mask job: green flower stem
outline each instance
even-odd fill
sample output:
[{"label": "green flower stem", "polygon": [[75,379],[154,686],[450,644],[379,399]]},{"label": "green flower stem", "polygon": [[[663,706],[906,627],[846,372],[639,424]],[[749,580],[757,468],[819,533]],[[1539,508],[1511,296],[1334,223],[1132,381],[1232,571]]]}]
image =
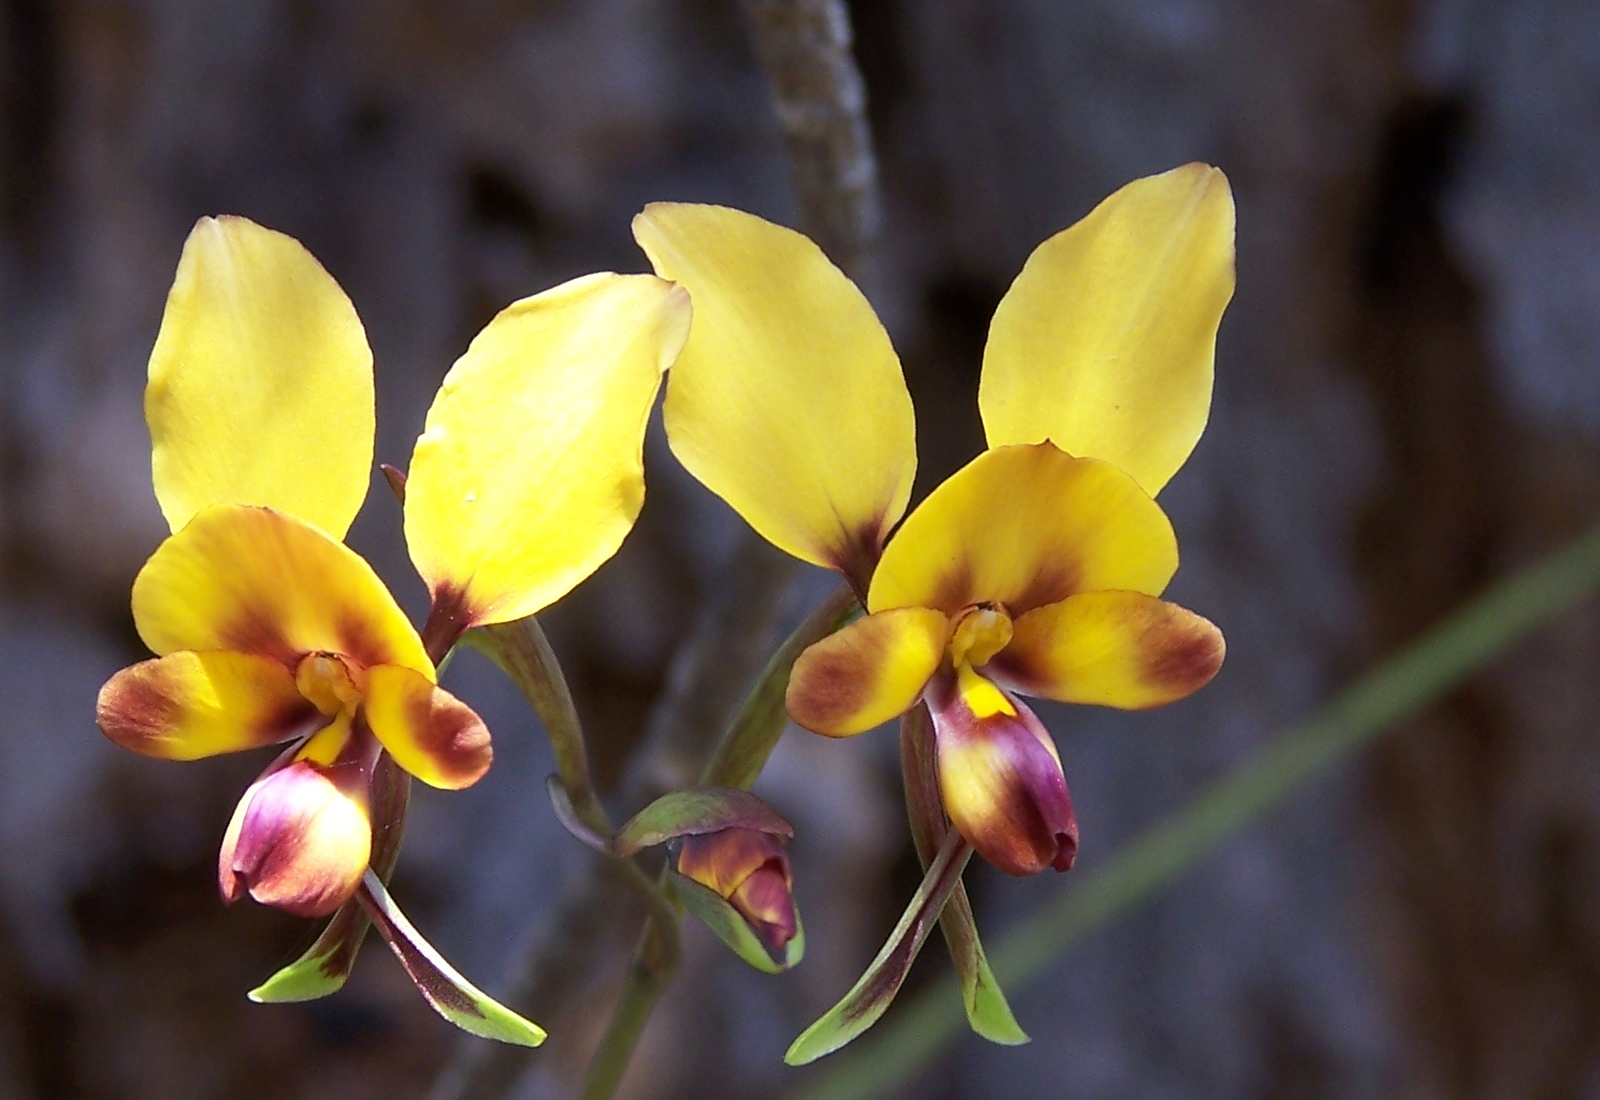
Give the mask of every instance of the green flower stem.
[{"label": "green flower stem", "polygon": [[[860,611],[860,603],[848,587],[842,587],[816,607],[775,652],[701,774],[703,785],[747,788],[760,773],[788,722],[784,699],[793,663],[806,648],[834,631]],[[620,1081],[638,1040],[677,965],[679,931],[677,910],[672,908],[670,916],[655,912],[647,922],[610,1023],[589,1064],[578,1100],[609,1100]],[[669,939],[674,948],[669,958],[663,953],[663,943]]]},{"label": "green flower stem", "polygon": [[[1344,690],[1313,716],[1252,755],[1183,810],[1152,827],[1009,930],[992,953],[994,972],[1008,985],[1036,978],[1062,951],[1148,897],[1199,862],[1306,781],[1440,696],[1532,629],[1568,609],[1600,587],[1600,528],[1596,528],[1552,556],[1503,580],[1456,611],[1402,651]],[[873,1034],[839,1056],[790,1100],[867,1100],[903,1082],[962,1033],[963,1011],[956,983],[948,978],[925,990]]]},{"label": "green flower stem", "polygon": [[[577,1100],[608,1100],[615,1092],[658,1000],[672,980],[678,963],[678,951],[674,945],[669,957],[663,953],[663,925],[653,917],[647,922],[611,1019],[589,1063]],[[675,944],[679,932],[675,919],[671,924],[670,936]]]},{"label": "green flower stem", "polygon": [[[545,727],[555,755],[560,780],[575,813],[583,823],[600,836],[609,837],[614,829],[592,784],[584,734],[569,687],[551,645],[536,618],[530,616],[520,620],[478,628],[467,633],[462,641],[485,654],[518,686]],[[675,957],[679,949],[676,909],[653,878],[631,860],[616,860],[617,871],[654,916],[669,920],[670,931],[662,934],[661,952]]]},{"label": "green flower stem", "polygon": [[490,658],[522,691],[547,731],[556,759],[557,769],[574,810],[582,821],[596,832],[609,837],[613,828],[594,788],[581,723],[567,683],[555,653],[535,616],[515,621],[485,626],[468,633],[463,640]]},{"label": "green flower stem", "polygon": [[840,628],[863,609],[848,585],[840,587],[809,614],[772,656],[757,683],[722,738],[702,772],[701,785],[748,789],[759,775],[788,723],[784,699],[793,665],[804,650]]}]

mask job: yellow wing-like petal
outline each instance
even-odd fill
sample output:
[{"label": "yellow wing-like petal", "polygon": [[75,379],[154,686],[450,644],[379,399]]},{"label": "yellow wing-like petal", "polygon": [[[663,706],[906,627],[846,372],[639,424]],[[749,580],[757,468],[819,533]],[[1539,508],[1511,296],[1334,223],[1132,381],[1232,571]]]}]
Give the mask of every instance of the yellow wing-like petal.
[{"label": "yellow wing-like petal", "polygon": [[998,307],[985,352],[979,400],[989,446],[1050,440],[1071,454],[1103,459],[1130,473],[1148,493],[1155,496],[1188,457],[1206,425],[1211,397],[1215,343],[1220,318],[1234,290],[1234,207],[1227,179],[1216,168],[1193,164],[1125,185],[1077,224],[1039,245]]},{"label": "yellow wing-like petal", "polygon": [[857,620],[805,650],[795,663],[786,692],[786,704],[793,721],[809,730],[831,736],[849,736],[864,732],[909,710],[939,666],[951,627],[946,616],[935,610],[912,607],[882,612]]},{"label": "yellow wing-like petal", "polygon": [[807,237],[751,215],[718,206],[652,203],[634,221],[634,234],[659,274],[687,288],[695,311],[689,341],[669,377],[664,419],[672,449],[688,470],[731,505],[768,541],[802,560],[840,570],[864,584],[887,533],[905,511],[915,470],[914,414],[894,349],[864,296]]},{"label": "yellow wing-like petal", "polygon": [[378,576],[362,558],[315,527],[265,508],[215,504],[196,515],[184,528],[161,544],[135,579],[132,598],[134,622],[146,644],[160,656],[180,650],[224,650],[272,658],[290,667],[308,652],[329,652],[350,657],[361,666],[404,665],[432,679],[435,673],[415,631]]},{"label": "yellow wing-like petal", "polygon": [[488,769],[493,759],[490,732],[476,713],[454,696],[411,669],[394,666],[378,666],[370,669],[364,714],[373,733],[403,769],[432,786],[445,789],[461,789],[475,783]]},{"label": "yellow wing-like petal", "polygon": [[1087,592],[1031,611],[1015,621],[1012,642],[984,670],[1019,691],[1064,702],[1101,705],[1127,709],[1146,709],[1179,700],[1207,684],[1220,668],[1225,650],[1223,635],[1211,622],[1177,605],[1134,591]]},{"label": "yellow wing-like petal", "polygon": [[374,428],[372,358],[361,323],[344,292],[300,243],[239,217],[202,218],[187,239],[150,362],[145,411],[153,442],[153,474],[156,496],[173,532],[181,529],[198,510],[215,503],[263,505],[316,525],[342,539],[365,497],[372,463]]},{"label": "yellow wing-like petal", "polygon": [[314,706],[297,691],[294,676],[282,662],[245,653],[180,651],[136,664],[117,673],[100,690],[96,720],[107,737],[120,746],[148,756],[180,760],[190,760],[272,744],[306,732],[325,721]]},{"label": "yellow wing-like petal", "polygon": [[413,561],[438,602],[463,602],[466,626],[524,618],[560,598],[615,553],[637,518],[644,496],[642,452],[646,423],[663,375],[688,337],[690,305],[685,291],[650,275],[595,274],[510,305],[481,332],[445,378],[414,451],[406,486],[405,531]]},{"label": "yellow wing-like petal", "polygon": [[886,550],[868,594],[868,611],[899,607],[933,607],[950,614],[979,602],[996,601],[1014,617],[1084,590],[1127,589],[1155,595],[1163,589],[1178,566],[1177,545],[1171,526],[1162,510],[1127,474],[1101,460],[1075,458],[1048,443],[1002,447],[982,454],[935,489],[907,519]]}]

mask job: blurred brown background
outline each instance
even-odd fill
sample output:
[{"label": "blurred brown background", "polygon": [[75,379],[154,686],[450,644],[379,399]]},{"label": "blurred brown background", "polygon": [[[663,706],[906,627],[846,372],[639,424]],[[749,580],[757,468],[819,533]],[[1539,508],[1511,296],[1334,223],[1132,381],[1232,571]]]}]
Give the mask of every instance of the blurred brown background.
[{"label": "blurred brown background", "polygon": [[[343,994],[306,1007],[254,1007],[242,995],[309,941],[305,925],[259,907],[220,905],[212,874],[222,824],[260,760],[170,764],[118,754],[93,729],[93,693],[111,670],[142,655],[127,612],[128,582],[160,537],[140,404],[144,365],[184,235],[200,214],[241,213],[303,239],[357,303],[377,356],[380,460],[403,465],[437,379],[498,307],[589,269],[643,270],[627,221],[649,199],[715,200],[793,222],[788,166],[743,22],[733,0],[2,0],[0,26],[0,1098],[421,1097],[458,1045],[375,941]],[[977,451],[976,373],[989,312],[1031,248],[1127,179],[1200,158],[1227,170],[1239,205],[1239,291],[1222,330],[1213,425],[1164,498],[1186,552],[1173,596],[1223,625],[1229,665],[1201,696],[1151,715],[1048,710],[1080,809],[1086,866],[1491,578],[1574,534],[1600,513],[1600,10],[1589,0],[861,0],[852,6],[882,171],[885,218],[874,297],[901,353],[918,406],[923,490]],[[907,1095],[955,1098],[1600,1098],[1600,616],[1592,603],[1267,822],[1013,999],[1035,1043],[1015,1051],[964,1041]],[[649,1032],[626,1091],[631,1097],[773,1097],[805,1077],[780,1065],[782,1048],[868,960],[914,883],[887,734],[842,744],[789,735],[762,789],[803,831],[795,856],[812,957],[781,979],[754,975],[694,929],[689,969]],[[497,767],[470,793],[418,796],[396,893],[465,972],[491,990],[588,861],[555,827],[540,787],[550,762],[535,724],[488,668],[464,657],[450,680],[496,729]],[[697,604],[724,580],[737,522],[685,478],[653,437],[647,513],[622,555],[549,617],[610,780],[619,775]],[[606,1011],[625,936],[568,1000],[532,1013],[558,1033],[519,1088],[523,1097],[563,1096]],[[416,606],[393,501],[374,491],[352,539]],[[1058,881],[1009,882],[985,868],[971,875],[984,926],[994,930]],[[933,945],[920,971],[947,966]]]}]

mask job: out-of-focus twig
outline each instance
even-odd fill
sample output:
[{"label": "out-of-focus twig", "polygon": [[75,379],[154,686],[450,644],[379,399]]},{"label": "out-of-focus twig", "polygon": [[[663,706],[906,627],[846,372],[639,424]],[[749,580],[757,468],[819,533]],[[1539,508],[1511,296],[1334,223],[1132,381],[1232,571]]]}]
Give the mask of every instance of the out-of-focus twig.
[{"label": "out-of-focus twig", "polygon": [[875,160],[865,106],[865,87],[852,53],[851,23],[843,0],[742,0],[758,56],[772,84],[775,112],[787,142],[801,228],[822,246],[823,250],[858,283],[870,283],[872,256],[881,218]]},{"label": "out-of-focus twig", "polygon": [[[880,222],[876,168],[865,110],[864,85],[850,51],[850,22],[843,0],[743,0],[756,52],[771,82],[775,112],[788,144],[800,226],[858,283],[871,287],[871,255]],[[781,602],[798,570],[795,563],[747,530],[722,583],[706,595],[695,624],[672,663],[667,685],[625,774],[618,800],[630,808],[694,779],[765,662]],[[531,935],[515,963],[503,1000],[509,1007],[558,1022],[569,1018],[584,977],[600,968],[623,926],[639,912],[616,876],[596,869],[574,885],[540,935]],[[432,1090],[431,1100],[498,1100],[510,1094],[528,1064],[529,1050],[479,1042],[464,1044]],[[622,1004],[638,1004],[631,979]],[[640,944],[651,942],[648,928]]]}]

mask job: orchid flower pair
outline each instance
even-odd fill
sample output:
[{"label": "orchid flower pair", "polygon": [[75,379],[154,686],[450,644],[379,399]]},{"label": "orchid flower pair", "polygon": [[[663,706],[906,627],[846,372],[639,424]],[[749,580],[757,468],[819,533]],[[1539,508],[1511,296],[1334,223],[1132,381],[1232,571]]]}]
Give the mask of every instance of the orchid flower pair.
[{"label": "orchid flower pair", "polygon": [[[397,476],[409,553],[432,598],[419,633],[369,566],[341,542],[367,493],[373,452],[373,357],[346,296],[298,242],[238,218],[202,219],[186,244],[153,354],[146,400],[157,498],[172,530],[134,581],[134,623],[156,657],[119,672],[102,689],[97,719],[112,741],[145,755],[184,760],[285,742],[288,746],[241,798],[218,857],[221,892],[334,921],[307,955],[252,994],[268,1001],[323,996],[343,983],[370,917],[434,1006],[466,1030],[536,1044],[544,1032],[480,994],[422,941],[386,894],[412,776],[443,789],[470,786],[491,764],[490,735],[476,713],[437,684],[439,664],[468,629],[524,619],[562,596],[617,551],[641,507],[643,430],[664,376],[666,435],[681,463],[781,550],[841,573],[867,613],[802,653],[787,686],[788,714],[816,733],[848,737],[900,716],[912,831],[929,874],[891,943],[853,994],[790,1051],[797,1062],[834,1048],[877,1018],[941,910],[975,1028],[1004,1042],[1021,1037],[983,959],[959,877],[973,849],[1013,875],[1072,866],[1079,836],[1058,751],[1019,693],[1128,708],[1157,706],[1196,691],[1218,670],[1224,643],[1213,624],[1159,597],[1177,567],[1176,537],[1154,496],[1190,454],[1208,417],[1216,326],[1232,292],[1233,203],[1220,171],[1195,164],[1130,184],[1035,252],[995,313],[978,396],[989,447],[906,516],[916,464],[913,407],[888,337],[859,290],[805,237],[737,210],[653,203],[633,223],[657,275],[589,275],[508,307],[479,334],[445,377],[404,477]],[[569,829],[615,859],[667,841],[678,843],[675,895],[754,965],[776,971],[797,962],[802,944],[782,821],[743,792],[680,792],[662,798],[609,838],[565,813]]]}]

